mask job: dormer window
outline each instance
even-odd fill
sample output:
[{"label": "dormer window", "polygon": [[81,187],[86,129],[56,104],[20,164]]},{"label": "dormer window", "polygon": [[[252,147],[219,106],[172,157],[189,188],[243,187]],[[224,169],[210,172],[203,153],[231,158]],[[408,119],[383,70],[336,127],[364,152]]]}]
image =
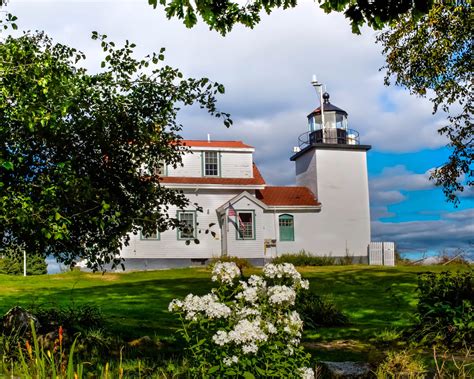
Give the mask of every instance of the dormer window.
[{"label": "dormer window", "polygon": [[204,157],[203,158],[203,164],[204,176],[219,176],[220,171],[219,168],[219,152],[215,151],[206,151],[204,152],[203,153]]}]

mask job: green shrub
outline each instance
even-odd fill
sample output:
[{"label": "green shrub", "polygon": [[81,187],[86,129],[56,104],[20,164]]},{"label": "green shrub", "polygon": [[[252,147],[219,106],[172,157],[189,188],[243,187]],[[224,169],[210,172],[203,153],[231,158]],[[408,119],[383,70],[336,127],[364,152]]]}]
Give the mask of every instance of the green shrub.
[{"label": "green shrub", "polygon": [[103,328],[104,320],[101,312],[98,307],[86,304],[84,305],[57,306],[52,308],[38,307],[30,310],[37,318],[42,328],[42,332],[47,332],[55,330],[60,326],[64,327],[69,333],[83,332],[90,330],[97,330]]},{"label": "green shrub", "polygon": [[272,263],[276,264],[287,263],[293,264],[295,266],[324,266],[335,265],[337,261],[336,258],[329,256],[313,256],[309,253],[304,250],[302,250],[295,254],[293,253],[283,254],[273,259]]},{"label": "green shrub", "polygon": [[221,262],[232,262],[236,264],[238,268],[242,271],[244,269],[253,267],[253,266],[247,259],[231,256],[224,256],[217,258],[213,258],[209,264],[209,268],[212,269],[216,263]]},{"label": "green shrub", "polygon": [[426,378],[425,367],[422,362],[407,351],[401,351],[399,352],[388,352],[386,359],[379,365],[375,373],[378,379],[422,379]]},{"label": "green shrub", "polygon": [[252,275],[245,282],[235,262],[221,262],[214,265],[211,279],[219,285],[205,296],[187,295],[183,300],[175,299],[169,304],[169,310],[177,314],[182,323],[180,332],[185,341],[185,350],[188,356],[189,370],[190,377],[209,378],[224,378],[228,377],[251,378],[314,378],[314,371],[309,367],[310,355],[305,352],[301,344],[303,322],[295,309],[296,293],[309,288],[309,282],[302,279],[294,266],[287,264],[278,265],[268,264],[263,267],[262,276]]},{"label": "green shrub", "polygon": [[315,329],[322,326],[326,327],[341,326],[347,325],[349,322],[348,316],[338,309],[338,308],[330,299],[322,297],[312,292],[307,291],[305,292],[300,292],[297,297],[296,304],[296,309],[304,323],[305,329]]},{"label": "green shrub", "polygon": [[[0,274],[17,275],[23,275],[24,265],[24,259],[23,254],[19,249],[8,248],[0,252]],[[44,257],[40,255],[36,254],[27,254],[27,275],[42,275],[47,273],[47,265]]]},{"label": "green shrub", "polygon": [[418,284],[419,300],[417,308],[417,324],[413,335],[416,340],[432,345],[437,344],[452,347],[472,346],[474,342],[474,279],[473,270],[459,272],[423,273],[419,275]]}]

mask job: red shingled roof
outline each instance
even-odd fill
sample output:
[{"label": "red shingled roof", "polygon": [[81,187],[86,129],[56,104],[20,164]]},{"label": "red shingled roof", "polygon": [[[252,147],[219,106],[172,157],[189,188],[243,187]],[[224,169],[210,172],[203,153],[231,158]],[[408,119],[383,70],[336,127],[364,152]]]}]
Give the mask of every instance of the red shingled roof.
[{"label": "red shingled roof", "polygon": [[166,184],[166,183],[175,184],[207,184],[230,185],[265,185],[265,181],[261,175],[256,165],[254,163],[253,168],[253,178],[231,178],[209,177],[175,177],[171,176],[165,177],[160,178],[160,182]]},{"label": "red shingled roof", "polygon": [[265,189],[256,191],[256,197],[267,205],[272,206],[316,206],[321,204],[315,199],[314,195],[307,187],[273,186],[267,186]]},{"label": "red shingled roof", "polygon": [[228,148],[253,148],[252,146],[245,144],[241,141],[217,141],[197,140],[182,140],[179,144],[190,147],[205,147]]}]

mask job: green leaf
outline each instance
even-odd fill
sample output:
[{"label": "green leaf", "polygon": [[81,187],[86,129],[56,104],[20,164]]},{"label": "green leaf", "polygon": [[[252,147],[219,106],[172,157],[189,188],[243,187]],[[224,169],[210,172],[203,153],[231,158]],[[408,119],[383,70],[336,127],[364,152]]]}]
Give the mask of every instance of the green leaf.
[{"label": "green leaf", "polygon": [[214,366],[212,367],[208,370],[208,374],[212,374],[218,371],[220,367],[218,366]]},{"label": "green leaf", "polygon": [[245,371],[243,375],[244,379],[255,379],[255,377],[251,372]]},{"label": "green leaf", "polygon": [[14,166],[13,162],[7,161],[6,161],[2,163],[2,166],[7,170],[13,171],[14,170]]}]

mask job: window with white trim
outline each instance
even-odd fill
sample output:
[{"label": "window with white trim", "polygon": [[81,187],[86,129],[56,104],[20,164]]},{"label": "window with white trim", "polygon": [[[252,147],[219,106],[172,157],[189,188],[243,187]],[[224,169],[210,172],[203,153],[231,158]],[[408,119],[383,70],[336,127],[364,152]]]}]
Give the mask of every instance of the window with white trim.
[{"label": "window with white trim", "polygon": [[204,157],[204,176],[219,176],[219,152],[215,151],[205,151],[204,153],[203,151]]},{"label": "window with white trim", "polygon": [[237,239],[244,240],[248,240],[255,239],[254,220],[254,213],[246,211],[236,211],[237,234]]},{"label": "window with white trim", "polygon": [[178,230],[178,239],[183,240],[193,239],[196,238],[196,212],[192,211],[178,211],[178,219],[182,225]]}]

